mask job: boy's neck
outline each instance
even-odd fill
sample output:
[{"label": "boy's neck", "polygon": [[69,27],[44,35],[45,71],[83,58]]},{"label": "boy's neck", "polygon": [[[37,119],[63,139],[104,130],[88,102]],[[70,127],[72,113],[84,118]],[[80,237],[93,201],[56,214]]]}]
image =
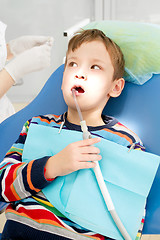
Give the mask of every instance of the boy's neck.
[{"label": "boy's neck", "polygon": [[[89,126],[98,126],[105,125],[101,116],[101,112],[96,111],[89,113],[88,111],[86,112],[82,112],[83,120],[85,120],[88,127]],[[80,125],[80,118],[77,111],[78,110],[68,109],[67,116],[67,120],[71,123],[78,125]]]}]

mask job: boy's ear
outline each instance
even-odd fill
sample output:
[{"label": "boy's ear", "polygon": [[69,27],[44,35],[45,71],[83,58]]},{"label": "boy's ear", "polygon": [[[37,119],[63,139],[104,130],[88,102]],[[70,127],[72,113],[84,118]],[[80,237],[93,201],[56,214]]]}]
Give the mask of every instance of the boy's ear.
[{"label": "boy's ear", "polygon": [[120,78],[115,80],[114,79],[113,84],[111,90],[109,93],[109,96],[112,97],[118,97],[121,93],[123,89],[125,84],[125,80],[122,78]]}]

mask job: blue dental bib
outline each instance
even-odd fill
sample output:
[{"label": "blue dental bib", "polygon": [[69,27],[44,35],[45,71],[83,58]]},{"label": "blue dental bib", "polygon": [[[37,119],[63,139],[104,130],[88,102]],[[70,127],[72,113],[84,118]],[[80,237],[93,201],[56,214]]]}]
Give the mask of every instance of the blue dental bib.
[{"label": "blue dental bib", "polygon": [[[160,157],[156,155],[136,150],[132,150],[128,153],[128,148],[102,138],[96,145],[100,150],[102,156],[102,160],[99,163],[103,176],[118,215],[132,239],[134,240],[139,229],[140,223],[143,216],[147,197],[153,182],[160,161]],[[42,190],[45,195],[52,205],[68,218],[85,228],[117,240],[122,240],[123,238],[112,219],[103,199],[96,180],[93,169],[84,169],[72,173],[62,177],[58,177],[45,188]],[[24,147],[22,159],[26,162],[46,156],[52,156],[54,155],[63,149],[69,144],[76,141],[82,140],[82,133],[80,132],[63,129],[60,134],[58,133],[59,129],[53,127],[31,124],[29,129]]]}]

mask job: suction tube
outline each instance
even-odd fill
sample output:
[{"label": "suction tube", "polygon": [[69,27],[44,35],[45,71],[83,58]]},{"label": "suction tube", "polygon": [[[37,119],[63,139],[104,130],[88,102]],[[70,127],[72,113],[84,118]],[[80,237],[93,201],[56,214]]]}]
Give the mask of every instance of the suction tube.
[{"label": "suction tube", "polygon": [[[103,178],[102,173],[100,169],[99,163],[96,160],[96,165],[94,168],[94,172],[100,189],[105,202],[108,209],[112,217],[121,234],[125,240],[132,240],[124,226],[121,221],[116,211],[110,195]],[[82,114],[77,101],[75,93],[75,89],[72,89],[72,93],[75,103],[80,119],[80,123],[83,134],[83,139],[85,139],[92,138],[87,126],[85,120],[83,120]]]}]

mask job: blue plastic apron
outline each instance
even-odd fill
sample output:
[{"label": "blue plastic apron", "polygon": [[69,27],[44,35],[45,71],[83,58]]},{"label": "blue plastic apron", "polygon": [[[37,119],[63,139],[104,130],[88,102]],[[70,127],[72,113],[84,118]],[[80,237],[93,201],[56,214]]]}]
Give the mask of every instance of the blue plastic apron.
[{"label": "blue plastic apron", "polygon": [[[160,160],[159,156],[137,150],[132,150],[128,153],[128,148],[102,138],[96,145],[100,150],[102,156],[102,160],[99,163],[105,182],[109,191],[117,212],[121,220],[132,239],[136,237],[144,211],[146,200],[153,182]],[[46,197],[52,204],[55,207],[68,218],[85,228],[117,240],[122,240],[123,238],[112,219],[105,204],[94,174],[93,169],[83,169],[62,177],[57,177],[52,183],[42,190]],[[71,143],[82,139],[82,133],[80,132],[63,129],[59,135],[58,131],[59,129],[53,127],[31,124],[29,130],[25,144],[22,159],[26,162],[46,156],[51,156],[57,153]]]}]

